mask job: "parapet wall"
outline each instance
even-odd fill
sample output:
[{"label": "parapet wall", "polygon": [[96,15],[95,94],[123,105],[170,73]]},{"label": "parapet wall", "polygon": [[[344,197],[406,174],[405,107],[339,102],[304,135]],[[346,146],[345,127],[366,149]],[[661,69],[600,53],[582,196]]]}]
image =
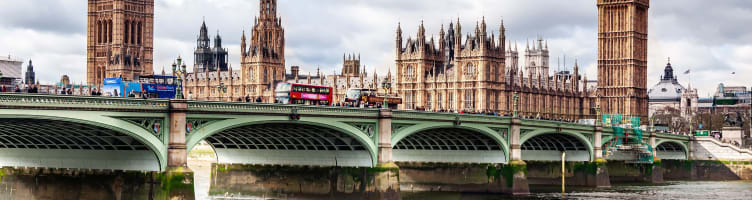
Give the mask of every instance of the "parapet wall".
[{"label": "parapet wall", "polygon": [[705,160],[664,160],[662,164],[664,171],[664,178],[671,180],[711,180],[715,181],[732,180],[752,180],[752,161],[727,161]]},{"label": "parapet wall", "polygon": [[712,138],[708,137],[697,137],[695,141],[693,141],[694,147],[694,155],[693,160],[733,160],[748,161],[752,161],[752,151],[745,149],[741,149],[735,146],[728,144],[720,142]]}]

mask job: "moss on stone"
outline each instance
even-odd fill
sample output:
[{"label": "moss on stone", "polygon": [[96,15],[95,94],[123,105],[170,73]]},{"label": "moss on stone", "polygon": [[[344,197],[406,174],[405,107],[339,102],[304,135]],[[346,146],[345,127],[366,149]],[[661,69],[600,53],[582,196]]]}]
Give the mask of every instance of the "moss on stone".
[{"label": "moss on stone", "polygon": [[494,165],[488,165],[486,170],[487,180],[493,178],[492,180],[500,180],[501,176],[501,171]]},{"label": "moss on stone", "polygon": [[507,165],[503,166],[502,165],[501,174],[504,178],[508,187],[513,187],[514,179],[514,175],[518,173],[523,173],[526,177],[527,173],[526,164],[524,161],[518,160],[514,160],[516,161],[510,161]]},{"label": "moss on stone", "polygon": [[193,173],[189,170],[183,167],[176,167],[174,168],[170,168],[165,172],[157,174],[157,178],[160,182],[161,186],[161,192],[157,199],[169,199],[172,192],[177,191],[181,191],[189,195],[193,195],[194,189]]}]

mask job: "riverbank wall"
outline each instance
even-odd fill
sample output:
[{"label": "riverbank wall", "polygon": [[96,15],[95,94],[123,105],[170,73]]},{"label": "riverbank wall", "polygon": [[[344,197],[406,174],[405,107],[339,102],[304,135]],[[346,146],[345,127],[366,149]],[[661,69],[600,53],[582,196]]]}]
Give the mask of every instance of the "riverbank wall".
[{"label": "riverbank wall", "polygon": [[406,192],[419,192],[432,191],[455,192],[492,193],[508,193],[511,186],[506,186],[507,181],[503,179],[501,172],[503,168],[503,165],[485,164],[455,164],[433,163],[413,163],[401,162],[396,164],[400,166],[400,183],[401,191]]},{"label": "riverbank wall", "polygon": [[713,181],[736,180],[752,180],[752,161],[733,161],[711,160],[664,160],[662,164],[664,172],[664,177],[669,180],[706,180]]},{"label": "riverbank wall", "polygon": [[324,199],[400,199],[399,188],[399,167],[388,165],[382,165],[372,168],[358,167],[325,167],[303,166],[255,165],[229,164],[212,164],[211,181],[209,193],[213,196],[247,196],[263,198]]},{"label": "riverbank wall", "polygon": [[6,197],[10,199],[70,200],[96,200],[103,199],[126,200],[137,200],[150,199],[165,200],[174,198],[192,200],[193,194],[192,174],[175,171],[162,173],[158,172],[134,172],[103,170],[48,169],[38,168],[17,168],[7,167],[0,169],[0,197]]}]

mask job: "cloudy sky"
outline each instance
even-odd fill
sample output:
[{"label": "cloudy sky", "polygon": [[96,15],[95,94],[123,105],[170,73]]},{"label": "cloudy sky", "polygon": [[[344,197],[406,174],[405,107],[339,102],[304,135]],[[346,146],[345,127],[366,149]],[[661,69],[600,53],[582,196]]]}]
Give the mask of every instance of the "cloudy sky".
[{"label": "cloudy sky", "polygon": [[[375,69],[381,74],[394,65],[394,37],[397,22],[401,22],[406,38],[415,34],[420,21],[424,21],[428,34],[437,35],[441,24],[460,19],[465,33],[473,30],[476,22],[485,16],[489,29],[498,35],[498,26],[503,17],[507,30],[507,38],[518,42],[523,49],[526,41],[541,36],[548,40],[551,51],[551,70],[557,70],[557,57],[567,57],[566,69],[571,67],[576,57],[590,79],[596,76],[597,10],[594,0],[378,0],[279,0],[279,12],[286,30],[287,65],[300,65],[305,72],[314,72],[319,67],[328,74],[340,68],[343,53],[360,53],[369,73]],[[752,72],[752,33],[749,25],[752,20],[752,1],[741,0],[708,1],[704,0],[652,0],[650,9],[649,42],[649,86],[656,84],[669,56],[682,84],[687,85],[689,77],[680,73],[691,69],[692,85],[700,89],[701,97],[711,93],[720,81],[730,85],[751,85],[749,77]],[[74,82],[85,82],[86,24],[87,0],[0,0],[0,55],[9,54],[25,60],[33,59],[38,79],[48,83],[58,80],[63,73],[69,75]],[[239,43],[242,30],[249,30],[258,11],[258,0],[155,0],[155,71],[161,71],[162,65],[167,67],[178,54],[190,61],[201,21],[205,17],[212,39],[218,31],[223,38],[225,47],[229,49],[231,62],[234,68],[239,69]]]}]

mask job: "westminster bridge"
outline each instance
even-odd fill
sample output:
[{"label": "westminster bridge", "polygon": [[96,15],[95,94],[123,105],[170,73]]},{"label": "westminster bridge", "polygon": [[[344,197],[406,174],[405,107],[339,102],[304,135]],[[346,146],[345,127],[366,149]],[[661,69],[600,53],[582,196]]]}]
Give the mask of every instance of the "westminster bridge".
[{"label": "westminster bridge", "polygon": [[[380,172],[395,173],[405,166],[448,166],[438,164],[481,165],[487,178],[502,182],[500,191],[515,193],[528,193],[528,186],[526,162],[560,161],[562,152],[566,153],[566,161],[580,163],[592,171],[583,184],[598,186],[609,186],[608,171],[603,163],[619,160],[629,163],[638,159],[635,155],[603,156],[609,144],[617,139],[613,129],[590,125],[552,121],[481,115],[315,106],[174,100],[16,94],[0,94],[0,165],[17,169],[55,169],[99,171],[159,172],[168,173],[177,169],[186,171],[187,153],[203,140],[215,149],[218,166],[256,165],[269,166],[300,166],[373,168]],[[648,132],[642,141],[655,149],[653,156],[664,159],[686,160],[692,157],[693,148],[692,137]],[[375,185],[373,190],[399,190],[400,183],[393,181]],[[492,185],[486,185],[484,191],[496,191]],[[395,177],[400,175],[392,174],[378,177]]]}]

